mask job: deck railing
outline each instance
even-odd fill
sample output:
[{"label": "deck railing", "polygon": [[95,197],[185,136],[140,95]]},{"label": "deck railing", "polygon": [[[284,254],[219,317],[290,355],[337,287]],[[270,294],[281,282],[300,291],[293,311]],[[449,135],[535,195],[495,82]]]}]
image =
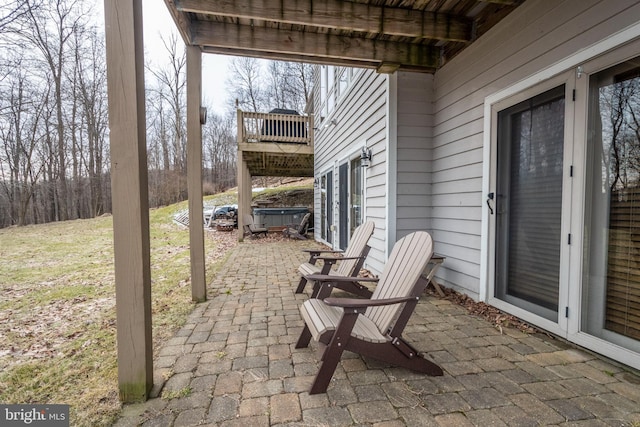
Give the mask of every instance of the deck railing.
[{"label": "deck railing", "polygon": [[238,127],[241,132],[241,137],[240,141],[244,143],[269,142],[302,144],[313,145],[313,115],[305,116],[288,114],[245,112],[238,109],[238,123],[243,125]]}]

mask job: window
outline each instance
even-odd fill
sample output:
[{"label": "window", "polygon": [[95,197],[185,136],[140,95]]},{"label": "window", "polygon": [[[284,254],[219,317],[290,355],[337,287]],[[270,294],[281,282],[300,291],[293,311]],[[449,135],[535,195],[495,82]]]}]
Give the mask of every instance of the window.
[{"label": "window", "polygon": [[363,223],[364,209],[364,176],[360,156],[352,160],[350,165],[351,169],[350,178],[350,207],[351,211],[350,218],[350,235],[352,235],[355,229]]},{"label": "window", "polygon": [[321,201],[320,205],[321,211],[321,230],[320,234],[321,238],[328,243],[332,243],[332,238],[333,234],[331,229],[333,222],[333,172],[330,171],[322,175],[321,180]]}]

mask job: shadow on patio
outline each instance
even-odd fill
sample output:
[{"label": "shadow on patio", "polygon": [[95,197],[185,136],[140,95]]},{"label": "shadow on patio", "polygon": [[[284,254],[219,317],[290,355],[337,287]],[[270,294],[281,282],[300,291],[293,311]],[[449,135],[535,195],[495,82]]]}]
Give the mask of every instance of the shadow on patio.
[{"label": "shadow on patio", "polygon": [[556,340],[525,334],[515,329],[503,328],[501,332],[484,320],[469,315],[465,309],[446,300],[428,296],[421,299],[403,335],[421,351],[426,353],[446,371],[444,377],[429,377],[403,369],[386,366],[350,353],[344,355],[326,394],[310,396],[307,392],[318,369],[317,345],[295,350],[294,346],[303,325],[298,307],[308,296],[293,294],[298,281],[297,266],[306,259],[301,249],[316,245],[311,242],[269,242],[256,240],[236,246],[209,286],[209,301],[198,305],[185,324],[161,349],[154,363],[156,384],[164,383],[160,396],[142,404],[124,406],[122,418],[114,425],[175,426],[202,425],[237,426],[336,426],[359,425],[383,426],[548,425],[640,425],[640,378],[617,365]]}]

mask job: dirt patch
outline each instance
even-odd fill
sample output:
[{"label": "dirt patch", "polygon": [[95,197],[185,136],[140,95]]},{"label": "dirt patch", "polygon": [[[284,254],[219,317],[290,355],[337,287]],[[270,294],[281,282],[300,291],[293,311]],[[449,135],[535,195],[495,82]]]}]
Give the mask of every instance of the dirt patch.
[{"label": "dirt patch", "polygon": [[313,208],[314,194],[313,188],[297,188],[293,189],[280,191],[272,194],[268,193],[256,195],[253,199],[253,204],[257,206],[266,208],[271,207],[297,207],[301,206],[311,209]]},{"label": "dirt patch", "polygon": [[[503,312],[485,303],[476,301],[464,294],[448,288],[441,287],[445,295],[444,299],[448,300],[467,309],[470,314],[483,318],[495,326],[501,332],[503,327],[508,327],[515,328],[524,333],[531,334],[540,333],[541,331],[528,324],[515,316]],[[426,291],[429,295],[438,298],[442,298],[432,287],[428,287]]]}]

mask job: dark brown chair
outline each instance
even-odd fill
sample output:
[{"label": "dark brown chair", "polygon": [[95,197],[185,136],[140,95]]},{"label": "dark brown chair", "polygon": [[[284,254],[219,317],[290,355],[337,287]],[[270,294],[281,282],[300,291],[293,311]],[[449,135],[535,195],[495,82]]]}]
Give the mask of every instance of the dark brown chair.
[{"label": "dark brown chair", "polygon": [[[369,251],[368,242],[374,231],[375,225],[373,221],[368,221],[355,228],[348,246],[343,256],[335,256],[342,251],[320,250],[304,250],[310,254],[309,261],[300,265],[298,269],[301,275],[300,281],[295,293],[302,293],[308,281],[308,276],[315,274],[330,275],[340,277],[357,277]],[[365,297],[370,297],[372,293],[367,287],[354,280],[341,282],[336,286],[348,292]],[[311,297],[318,297],[318,293],[321,288],[315,282]],[[331,284],[327,284],[324,289],[323,296],[328,296]],[[332,256],[320,255],[329,252]],[[337,264],[337,268],[331,269],[334,264]],[[317,264],[318,260],[322,261],[322,264]]]},{"label": "dark brown chair", "polygon": [[[419,355],[417,350],[404,340],[401,335],[427,285],[426,280],[420,278],[433,253],[433,243],[430,235],[425,232],[414,232],[401,239],[395,244],[390,256],[371,299],[332,298],[320,299],[309,299],[302,304],[300,309],[305,325],[295,348],[307,347],[311,338],[327,345],[321,359],[321,364],[309,394],[325,393],[344,350],[350,351],[395,365],[434,376],[442,375],[443,371],[439,366]],[[312,280],[338,282],[349,278],[314,275]]]}]

